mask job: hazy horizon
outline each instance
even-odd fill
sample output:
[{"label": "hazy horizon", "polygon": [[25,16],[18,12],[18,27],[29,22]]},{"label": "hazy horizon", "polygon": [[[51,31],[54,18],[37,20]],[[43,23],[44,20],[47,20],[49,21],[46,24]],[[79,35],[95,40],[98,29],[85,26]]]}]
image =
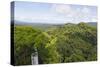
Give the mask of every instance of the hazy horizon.
[{"label": "hazy horizon", "polygon": [[[18,21],[15,20],[14,23],[17,24],[27,24],[25,23],[30,24],[51,24],[55,25],[64,24],[70,23],[73,24],[77,24],[82,22],[75,23],[69,22],[64,23],[60,23],[54,22],[56,23],[52,23],[42,22],[44,23],[38,22],[30,22]],[[96,22],[83,22],[86,23],[98,23]]]}]

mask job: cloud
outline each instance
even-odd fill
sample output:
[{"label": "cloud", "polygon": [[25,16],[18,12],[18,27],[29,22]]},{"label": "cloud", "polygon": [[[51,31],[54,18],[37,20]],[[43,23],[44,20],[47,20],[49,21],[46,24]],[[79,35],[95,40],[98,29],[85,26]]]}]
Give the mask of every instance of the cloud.
[{"label": "cloud", "polygon": [[57,16],[63,16],[64,20],[66,20],[66,23],[68,21],[75,22],[79,22],[84,21],[85,22],[92,21],[96,21],[97,20],[96,17],[95,17],[90,13],[93,13],[91,9],[90,8],[86,6],[82,6],[81,8],[77,7],[72,7],[72,5],[65,5],[59,4],[61,5],[53,4],[51,10],[53,12],[57,14],[59,15]]},{"label": "cloud", "polygon": [[98,20],[97,16],[91,16],[91,22],[97,22]]},{"label": "cloud", "polygon": [[90,13],[90,9],[86,7],[85,6],[82,10],[83,13],[85,14],[89,14]]},{"label": "cloud", "polygon": [[32,17],[26,16],[17,16],[16,15],[15,20],[26,22],[32,22]]},{"label": "cloud", "polygon": [[70,13],[72,11],[71,6],[67,5],[63,5],[59,4],[61,5],[55,4],[53,4],[51,10],[52,11],[59,14],[66,14],[66,15]]},{"label": "cloud", "polygon": [[59,16],[59,17],[51,15],[41,15],[39,16],[33,16],[32,19],[33,22],[37,21],[38,22],[43,22],[52,23],[56,23],[57,21],[57,23],[61,22],[59,23],[64,22],[65,19],[64,18]]}]

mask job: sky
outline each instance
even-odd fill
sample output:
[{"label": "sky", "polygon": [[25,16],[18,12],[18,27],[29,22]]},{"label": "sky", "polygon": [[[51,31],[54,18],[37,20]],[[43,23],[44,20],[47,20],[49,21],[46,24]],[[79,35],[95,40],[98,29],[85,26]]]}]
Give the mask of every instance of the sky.
[{"label": "sky", "polygon": [[79,5],[63,4],[47,3],[32,2],[28,2],[16,1],[14,7],[15,11],[14,13],[14,17],[15,19],[13,20],[21,21],[29,23],[29,22],[36,23],[36,22],[39,23],[52,23],[56,24],[54,23],[60,23],[58,24],[63,23],[70,23],[68,22],[72,23],[87,22],[97,22],[97,7],[95,6]]}]

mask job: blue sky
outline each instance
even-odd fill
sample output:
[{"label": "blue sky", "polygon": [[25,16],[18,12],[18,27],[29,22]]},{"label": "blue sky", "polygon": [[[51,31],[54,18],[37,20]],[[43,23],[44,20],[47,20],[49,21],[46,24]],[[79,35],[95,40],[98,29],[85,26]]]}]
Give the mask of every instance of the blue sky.
[{"label": "blue sky", "polygon": [[90,6],[76,5],[60,4],[48,3],[44,3],[28,2],[24,2],[16,1],[14,6],[15,8],[15,16],[14,14],[15,20],[19,21],[30,22],[37,23],[35,22],[44,23],[65,23],[69,22],[73,23],[86,22],[97,22],[97,7],[93,6]]}]

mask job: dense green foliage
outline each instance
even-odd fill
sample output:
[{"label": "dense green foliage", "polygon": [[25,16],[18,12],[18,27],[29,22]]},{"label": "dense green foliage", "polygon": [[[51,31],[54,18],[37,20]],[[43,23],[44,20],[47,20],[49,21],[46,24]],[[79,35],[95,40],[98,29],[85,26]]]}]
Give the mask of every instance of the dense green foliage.
[{"label": "dense green foliage", "polygon": [[85,61],[92,61],[97,60],[97,30],[95,26],[92,26],[85,23],[81,23],[77,24],[70,24],[60,25],[55,27],[55,26],[51,28],[46,29],[45,31],[37,28],[35,26],[35,28],[31,26],[15,26],[14,29],[14,44],[15,52],[14,50],[15,65],[20,65],[31,64],[31,54],[34,53],[34,52],[36,48],[38,52],[39,62],[41,64],[58,63],[74,62]]}]

